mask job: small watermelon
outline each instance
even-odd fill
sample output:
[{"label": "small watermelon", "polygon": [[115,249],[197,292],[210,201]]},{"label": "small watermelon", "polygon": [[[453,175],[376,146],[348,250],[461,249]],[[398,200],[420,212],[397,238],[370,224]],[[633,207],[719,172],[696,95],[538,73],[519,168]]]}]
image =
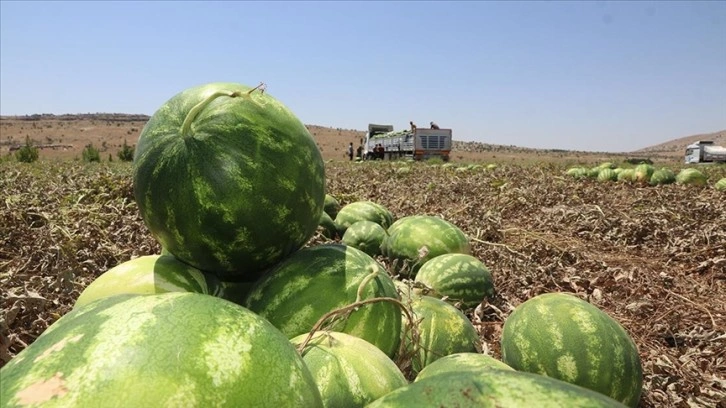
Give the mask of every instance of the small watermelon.
[{"label": "small watermelon", "polygon": [[609,168],[601,168],[596,179],[600,182],[616,181],[617,179],[617,174],[613,169]]},{"label": "small watermelon", "polygon": [[324,211],[330,218],[334,220],[337,216],[338,213],[341,208],[339,201],[335,197],[331,195],[326,193],[324,200]]},{"label": "small watermelon", "polygon": [[315,234],[324,205],[325,189],[325,168],[320,151],[304,124],[283,104],[268,93],[260,93],[242,84],[216,82],[189,88],[173,96],[154,113],[142,130],[134,152],[133,171],[134,196],[145,225],[162,246],[182,261],[204,271],[214,273],[223,281],[253,281],[267,269],[302,247]]},{"label": "small watermelon", "polygon": [[462,230],[455,225],[437,216],[419,215],[414,215],[401,218],[392,224],[387,230],[388,234],[382,247],[384,255],[388,257],[391,262],[391,270],[409,276],[414,276],[420,267],[428,261],[440,255],[448,253],[454,253],[471,254],[471,249],[469,240]]},{"label": "small watermelon", "polygon": [[211,296],[194,293],[171,292],[162,294],[142,296],[125,294],[104,298],[73,310],[59,319],[31,344],[0,370],[0,406],[89,407],[265,407],[276,408],[292,406],[323,407],[321,397],[310,371],[288,338],[264,319],[233,303]]},{"label": "small watermelon", "polygon": [[359,249],[373,257],[381,254],[381,246],[386,236],[386,230],[380,225],[371,221],[358,221],[349,226],[346,230],[341,240],[342,243]]},{"label": "small watermelon", "polygon": [[330,239],[336,239],[340,235],[338,231],[339,231],[339,226],[337,226],[331,217],[327,213],[323,212],[320,219],[319,226],[321,230],[323,236]]},{"label": "small watermelon", "polygon": [[726,178],[723,178],[721,179],[715,183],[714,188],[719,191],[726,191]]},{"label": "small watermelon", "polygon": [[341,228],[341,233],[344,233],[346,229],[356,222],[361,221],[371,221],[380,225],[384,228],[388,228],[393,222],[394,216],[387,208],[380,204],[372,201],[355,201],[342,207],[334,220]]},{"label": "small watermelon", "polygon": [[661,169],[654,171],[650,179],[650,184],[655,185],[670,184],[675,182],[675,174],[670,169],[666,168],[661,168]]},{"label": "small watermelon", "polygon": [[[463,352],[477,352],[479,341],[478,333],[470,321],[460,310],[449,304],[436,298],[424,295],[411,297],[411,309],[417,322],[417,327],[419,334],[418,353],[413,355],[412,362],[413,372],[418,372],[425,367],[440,358],[451,354]],[[403,341],[405,353],[413,353],[415,345],[409,330],[405,330]]]},{"label": "small watermelon", "polygon": [[685,168],[680,171],[676,177],[676,183],[684,185],[692,185],[701,187],[706,185],[707,181],[707,177],[703,173],[697,169],[693,168]]},{"label": "small watermelon", "polygon": [[643,163],[636,166],[634,170],[634,181],[641,183],[649,183],[651,177],[655,170],[655,168],[649,164]]},{"label": "small watermelon", "polygon": [[472,255],[455,253],[440,255],[426,262],[419,270],[415,277],[415,281],[432,288],[437,296],[446,296],[450,302],[460,302],[464,308],[473,308],[480,304],[483,299],[494,295],[494,284],[490,270],[478,259]]},{"label": "small watermelon", "polygon": [[511,370],[484,370],[480,371],[448,372],[429,377],[400,388],[380,398],[367,406],[367,408],[405,408],[438,407],[496,408],[521,408],[526,407],[549,408],[625,408],[622,404],[596,392],[545,376]]},{"label": "small watermelon", "polygon": [[501,337],[502,361],[516,370],[530,372],[555,378],[599,392],[632,407],[636,407],[640,399],[643,380],[642,366],[636,345],[622,326],[615,320],[595,306],[573,295],[565,293],[547,293],[532,298],[519,305],[505,321]]},{"label": "small watermelon", "polygon": [[[361,407],[403,386],[408,383],[401,371],[389,357],[376,347],[362,339],[341,332],[327,331],[315,333],[302,351],[301,354],[306,365],[311,372],[321,394],[325,407]],[[291,342],[298,347],[310,336],[306,333],[293,338]]]},{"label": "small watermelon", "polygon": [[74,308],[87,304],[99,299],[119,294],[157,294],[171,292],[192,292],[213,295],[217,295],[221,289],[221,282],[213,275],[204,273],[195,268],[180,261],[171,255],[148,255],[129,260],[115,266],[99,276],[84,289],[74,304]]},{"label": "small watermelon", "polygon": [[514,370],[504,363],[488,355],[479,353],[472,353],[457,353],[445,356],[433,362],[420,371],[414,381],[419,381],[425,378],[447,372],[474,371],[478,371],[494,369]]},{"label": "small watermelon", "polygon": [[[374,259],[362,251],[342,244],[331,243],[307,247],[290,256],[255,283],[245,302],[245,307],[265,318],[290,338],[309,332],[320,318],[327,313],[356,302],[360,284],[365,281],[361,295],[361,300],[378,297],[398,298],[398,294],[392,280],[384,268]],[[351,313],[348,318],[335,324],[330,330],[341,331],[361,338],[375,345],[389,356],[393,356],[400,343],[401,313],[397,305],[389,302],[379,302],[366,305]]]}]

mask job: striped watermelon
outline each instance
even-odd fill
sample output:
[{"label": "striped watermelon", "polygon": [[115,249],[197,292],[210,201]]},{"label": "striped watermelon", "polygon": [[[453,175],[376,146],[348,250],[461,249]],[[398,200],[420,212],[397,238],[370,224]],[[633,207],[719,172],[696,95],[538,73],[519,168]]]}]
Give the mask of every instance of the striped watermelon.
[{"label": "striped watermelon", "polygon": [[251,88],[237,83],[211,83],[184,90],[171,98],[154,113],[141,132],[135,151],[133,167],[134,195],[145,224],[161,245],[181,260],[199,269],[217,274],[220,279],[250,281],[260,276],[264,271],[303,246],[315,233],[324,204],[325,188],[324,162],[316,143],[302,122],[285,106],[267,93],[251,92]]},{"label": "striped watermelon", "polygon": [[622,404],[598,393],[565,382],[539,375],[511,370],[483,370],[478,372],[449,372],[429,377],[400,388],[380,398],[367,406],[367,408],[406,408],[439,407],[495,408],[522,408],[526,407],[549,408],[625,408]]},{"label": "striped watermelon", "polygon": [[707,184],[707,177],[702,172],[697,169],[693,168],[685,168],[680,170],[675,180],[679,184],[685,185],[704,186]]},{"label": "striped watermelon", "polygon": [[331,219],[335,219],[341,207],[340,203],[338,201],[335,197],[331,195],[326,193],[324,200],[324,211]]},{"label": "striped watermelon", "polygon": [[642,183],[648,183],[651,177],[655,170],[655,169],[651,164],[643,163],[636,166],[634,170],[634,181]]},{"label": "striped watermelon", "polygon": [[472,308],[478,306],[484,298],[491,297],[495,294],[493,279],[490,270],[478,259],[471,255],[454,253],[440,255],[426,262],[419,270],[415,277],[415,281],[431,288],[437,296],[447,296],[449,301],[460,302],[463,308]]},{"label": "striped watermelon", "polygon": [[[341,244],[329,243],[304,248],[284,260],[254,285],[245,302],[245,306],[268,320],[290,338],[309,332],[320,318],[327,313],[356,302],[360,284],[374,272],[375,276],[367,282],[361,293],[361,300],[377,297],[398,297],[392,279],[377,261],[358,249]],[[389,356],[393,356],[400,342],[401,312],[397,305],[387,302],[367,304],[354,312],[345,320],[337,323],[329,329],[347,333],[361,338],[375,345]]]},{"label": "striped watermelon", "polygon": [[394,221],[394,216],[387,208],[380,204],[372,201],[357,201],[348,204],[342,207],[336,216],[335,221],[341,228],[340,232],[344,233],[346,229],[356,222],[361,221],[371,221],[380,225],[384,228],[388,228]]},{"label": "striped watermelon", "polygon": [[600,182],[616,181],[617,179],[617,174],[613,169],[609,168],[601,168],[596,179]]},{"label": "striped watermelon", "polygon": [[84,289],[74,304],[74,308],[90,303],[98,299],[124,293],[131,294],[157,294],[169,292],[192,292],[213,295],[217,295],[221,289],[221,282],[213,275],[204,273],[193,267],[183,263],[171,255],[148,255],[129,260],[113,267],[98,277]]},{"label": "striped watermelon", "polygon": [[372,221],[358,221],[349,226],[342,237],[341,241],[342,243],[359,249],[372,257],[374,257],[381,254],[381,246],[386,236],[386,230],[380,225]]},{"label": "striped watermelon", "polygon": [[478,372],[484,370],[497,369],[514,370],[504,363],[486,354],[467,352],[469,353],[457,353],[445,356],[433,362],[420,371],[414,381],[419,381],[425,378],[443,373],[450,372],[471,371]]},{"label": "striped watermelon", "polygon": [[573,295],[564,293],[549,293],[534,297],[519,305],[505,321],[501,337],[502,361],[516,370],[546,375],[599,392],[632,407],[637,406],[640,398],[643,379],[641,363],[636,346],[630,336],[620,324],[595,306]]},{"label": "striped watermelon", "polygon": [[[418,352],[412,360],[412,366],[413,372],[417,372],[442,357],[452,354],[464,352],[478,352],[477,347],[479,343],[479,336],[471,322],[460,310],[445,302],[434,297],[417,295],[411,297],[410,307],[418,324],[419,337]],[[414,346],[410,331],[406,330],[402,342],[406,353],[412,353]]]},{"label": "striped watermelon", "polygon": [[626,182],[631,183],[636,181],[635,170],[636,169],[623,169],[622,171],[618,173],[617,180],[617,181],[622,182]]},{"label": "striped watermelon", "polygon": [[269,407],[276,408],[292,406],[323,407],[321,398],[310,372],[290,341],[267,321],[243,308],[216,297],[194,293],[175,292],[156,295],[119,295],[102,299],[71,311],[53,324],[37,339],[0,370],[0,406],[89,407]]},{"label": "striped watermelon", "polygon": [[323,212],[320,219],[319,223],[319,227],[323,236],[330,239],[335,239],[340,235],[338,231],[339,227],[333,220],[327,212]]},{"label": "striped watermelon", "polygon": [[409,276],[415,275],[419,268],[428,261],[440,255],[448,253],[454,253],[471,254],[471,249],[469,240],[462,230],[455,225],[437,216],[419,215],[414,215],[400,218],[387,229],[388,235],[382,247],[384,255],[388,257],[391,262],[391,270]]},{"label": "striped watermelon", "polygon": [[661,168],[661,169],[654,171],[651,177],[649,182],[651,185],[655,185],[670,184],[675,182],[675,175],[673,171],[667,168]]},{"label": "striped watermelon", "polygon": [[715,183],[714,188],[719,191],[726,191],[726,178],[723,178],[721,179]]},{"label": "striped watermelon", "polygon": [[[386,394],[408,384],[403,374],[391,359],[376,347],[362,339],[341,332],[327,331],[316,333],[301,352],[304,362],[311,372],[320,392],[325,407],[362,407]],[[298,347],[309,337],[307,333],[291,339],[292,343]]]}]

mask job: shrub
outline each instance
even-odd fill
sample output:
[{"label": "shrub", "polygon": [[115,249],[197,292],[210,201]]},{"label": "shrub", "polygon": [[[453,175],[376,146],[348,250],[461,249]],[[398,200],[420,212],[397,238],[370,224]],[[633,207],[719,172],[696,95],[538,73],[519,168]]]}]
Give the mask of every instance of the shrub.
[{"label": "shrub", "polygon": [[122,161],[124,161],[128,162],[133,161],[134,151],[134,147],[128,145],[126,140],[125,138],[122,148],[117,154],[118,158]]},{"label": "shrub", "polygon": [[38,148],[31,144],[30,140],[28,136],[26,136],[26,142],[25,146],[21,147],[15,154],[16,157],[19,162],[30,163],[34,162],[38,159],[39,155]]},{"label": "shrub", "polygon": [[92,143],[87,144],[82,152],[82,158],[84,162],[100,162],[100,157],[99,150],[95,147],[94,147]]}]

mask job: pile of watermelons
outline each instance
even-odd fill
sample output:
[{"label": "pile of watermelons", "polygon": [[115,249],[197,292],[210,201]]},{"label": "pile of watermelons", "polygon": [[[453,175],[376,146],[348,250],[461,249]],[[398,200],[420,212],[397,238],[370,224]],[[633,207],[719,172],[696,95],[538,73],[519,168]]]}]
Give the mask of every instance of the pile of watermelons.
[{"label": "pile of watermelons", "polygon": [[[603,407],[638,406],[642,383],[642,368],[634,342],[619,324],[596,307],[571,295],[555,293],[537,296],[520,305],[506,320],[502,335],[502,362],[481,353],[477,331],[464,313],[495,293],[491,271],[471,254],[469,240],[459,227],[436,216],[416,215],[398,218],[379,203],[362,201],[341,205],[325,188],[325,168],[319,149],[301,121],[271,95],[237,83],[212,83],[187,89],[171,98],[152,116],[140,135],[134,158],[134,193],[143,221],[163,248],[162,254],[136,258],[108,270],[83,290],[74,307],[0,370],[0,406],[105,407],[364,407],[516,407],[539,406]],[[332,240],[324,244],[305,246],[319,229]]]}]

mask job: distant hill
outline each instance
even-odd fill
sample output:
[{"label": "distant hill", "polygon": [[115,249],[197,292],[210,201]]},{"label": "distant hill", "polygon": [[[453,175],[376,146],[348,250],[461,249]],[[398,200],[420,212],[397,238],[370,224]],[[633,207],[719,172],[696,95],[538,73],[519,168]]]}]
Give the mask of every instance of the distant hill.
[{"label": "distant hill", "polygon": [[[0,116],[0,154],[4,154],[24,143],[27,138],[42,148],[41,156],[65,158],[76,158],[87,144],[91,143],[100,148],[101,152],[113,156],[126,141],[130,145],[135,145],[142,128],[151,116],[140,114],[100,113],[80,114],[38,114],[19,116]],[[530,159],[541,160],[596,162],[604,160],[622,158],[645,158],[665,162],[680,161],[686,145],[698,140],[712,140],[719,145],[726,146],[726,129],[718,132],[688,136],[627,153],[592,152],[556,149],[538,149],[519,147],[512,145],[497,145],[478,142],[454,141],[451,156],[453,161],[498,161]],[[345,129],[315,125],[306,125],[321,151],[325,159],[345,160],[348,143],[357,147],[365,136],[366,130]]]}]

